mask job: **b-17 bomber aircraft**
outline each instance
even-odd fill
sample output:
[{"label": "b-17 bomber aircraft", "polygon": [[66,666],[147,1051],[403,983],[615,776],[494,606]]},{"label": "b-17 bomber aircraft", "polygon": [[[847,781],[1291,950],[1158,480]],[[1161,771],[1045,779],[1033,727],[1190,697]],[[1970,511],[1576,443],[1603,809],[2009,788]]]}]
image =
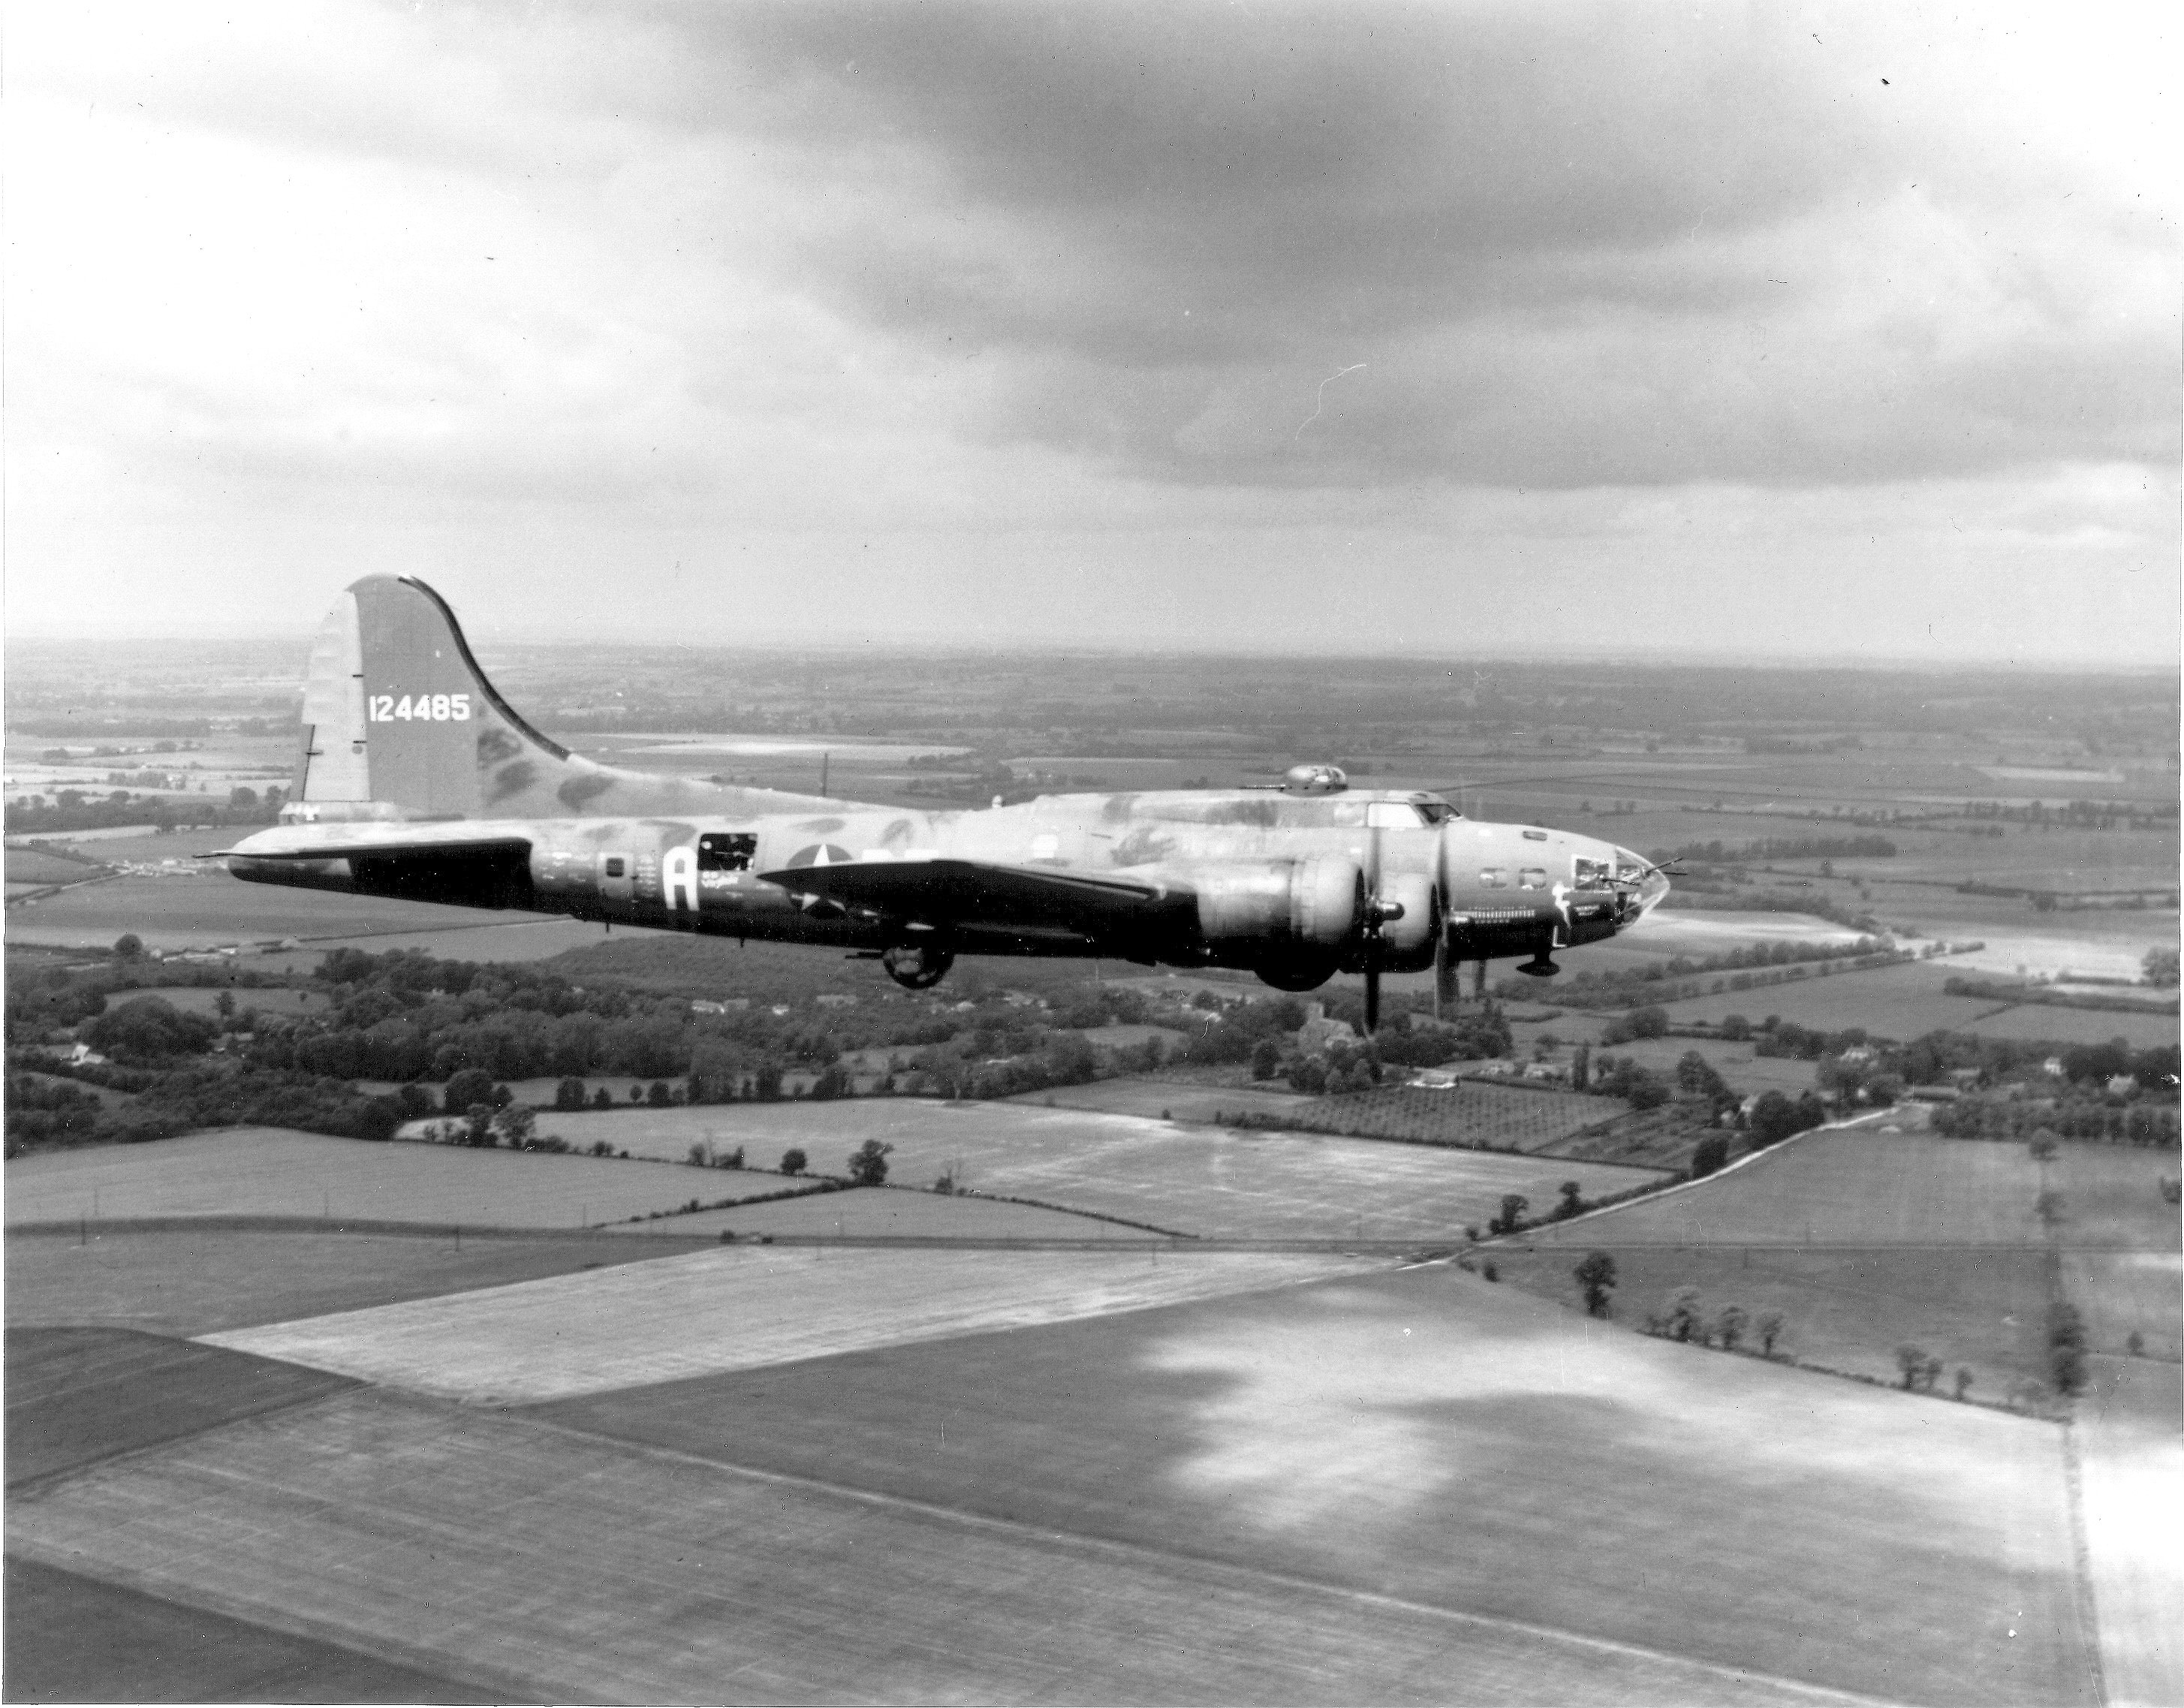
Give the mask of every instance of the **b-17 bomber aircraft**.
[{"label": "b-17 bomber aircraft", "polygon": [[932,988],[961,954],[1113,958],[1145,965],[1245,969],[1282,991],[1309,991],[1340,972],[1364,976],[1368,1029],[1377,1024],[1380,975],[1435,970],[1437,1004],[1456,1002],[1460,964],[1523,956],[1525,973],[1552,975],[1554,951],[1607,939],[1644,916],[1669,891],[1668,877],[1626,848],[1536,826],[1468,821],[1435,793],[1353,789],[1334,766],[1298,765],[1279,787],[1055,795],[982,810],[910,810],[610,767],[575,754],[531,728],[486,680],[446,603],[421,580],[380,575],[354,583],[322,624],[310,655],[295,787],[278,824],[224,852],[230,872],[245,881],[828,947],[875,959],[904,987]]}]

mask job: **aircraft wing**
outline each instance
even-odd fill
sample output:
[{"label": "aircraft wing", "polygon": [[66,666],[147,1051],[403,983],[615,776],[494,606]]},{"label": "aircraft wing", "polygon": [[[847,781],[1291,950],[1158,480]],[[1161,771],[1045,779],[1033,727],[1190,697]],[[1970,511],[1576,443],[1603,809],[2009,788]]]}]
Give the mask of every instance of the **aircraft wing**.
[{"label": "aircraft wing", "polygon": [[1167,886],[1144,878],[1045,865],[1020,866],[947,858],[861,861],[785,868],[759,874],[761,878],[798,894],[816,894],[844,906],[905,920],[932,923],[1060,927],[1095,937],[1145,917],[1173,893]]}]

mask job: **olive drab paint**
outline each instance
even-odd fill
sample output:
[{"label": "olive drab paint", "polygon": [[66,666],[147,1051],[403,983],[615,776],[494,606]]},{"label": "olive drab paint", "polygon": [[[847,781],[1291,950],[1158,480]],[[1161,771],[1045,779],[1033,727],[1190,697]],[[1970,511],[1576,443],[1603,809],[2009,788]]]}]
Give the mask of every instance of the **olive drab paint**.
[{"label": "olive drab paint", "polygon": [[310,648],[294,794],[279,824],[226,852],[230,872],[251,881],[838,947],[879,955],[898,981],[925,988],[961,953],[1115,957],[1150,964],[1244,967],[1284,989],[1310,989],[1340,971],[1367,974],[1369,1005],[1380,972],[1436,970],[1436,989],[1453,989],[1453,962],[1529,955],[1526,971],[1552,973],[1552,952],[1613,937],[1660,901],[1668,880],[1630,851],[1568,832],[1466,821],[1434,794],[1353,789],[1333,765],[1299,765],[1275,788],[1061,795],[980,811],[917,811],[625,771],[577,756],[535,730],[493,689],[443,600],[420,581],[382,576],[356,581],[336,603]]}]

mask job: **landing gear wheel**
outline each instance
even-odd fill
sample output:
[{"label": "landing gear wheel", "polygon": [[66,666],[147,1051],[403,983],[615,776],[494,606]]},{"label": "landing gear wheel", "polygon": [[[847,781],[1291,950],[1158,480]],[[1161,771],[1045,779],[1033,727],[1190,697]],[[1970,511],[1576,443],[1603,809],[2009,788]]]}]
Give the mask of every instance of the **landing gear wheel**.
[{"label": "landing gear wheel", "polygon": [[1561,969],[1550,957],[1548,951],[1543,949],[1538,951],[1532,960],[1520,964],[1516,971],[1536,977],[1552,977],[1558,974]]},{"label": "landing gear wheel", "polygon": [[881,959],[883,970],[897,984],[911,990],[926,990],[936,986],[952,967],[955,958],[953,951],[939,944],[895,945],[883,951]]}]

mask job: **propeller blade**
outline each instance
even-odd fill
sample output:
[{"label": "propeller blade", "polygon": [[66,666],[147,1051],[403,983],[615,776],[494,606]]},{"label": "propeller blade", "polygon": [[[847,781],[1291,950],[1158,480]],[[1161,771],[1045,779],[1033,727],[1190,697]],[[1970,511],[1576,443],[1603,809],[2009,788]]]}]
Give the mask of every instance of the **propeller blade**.
[{"label": "propeller blade", "polygon": [[1378,1031],[1380,999],[1380,972],[1376,960],[1368,966],[1365,975],[1365,1030],[1368,1038]]},{"label": "propeller blade", "polygon": [[1435,954],[1435,1014],[1436,1020],[1442,1017],[1444,1010],[1453,1010],[1460,1001],[1460,977],[1461,962],[1453,958],[1450,951],[1446,932],[1436,937]]}]

